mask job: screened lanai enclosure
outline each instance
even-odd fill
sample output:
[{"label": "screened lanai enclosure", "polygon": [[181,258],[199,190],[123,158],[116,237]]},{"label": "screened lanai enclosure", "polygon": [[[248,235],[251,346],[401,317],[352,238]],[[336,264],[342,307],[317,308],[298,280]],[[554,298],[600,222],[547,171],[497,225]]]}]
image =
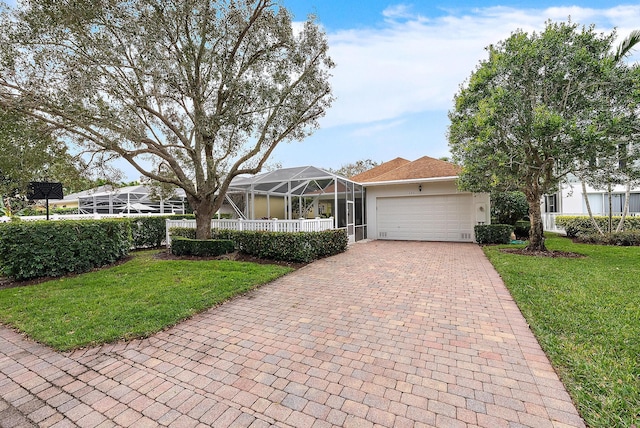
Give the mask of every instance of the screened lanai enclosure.
[{"label": "screened lanai enclosure", "polygon": [[350,240],[357,241],[366,238],[365,193],[363,186],[344,177],[310,166],[287,168],[247,177],[238,177],[233,180],[227,194],[227,201],[233,208],[237,216],[244,219],[281,219],[286,220],[322,218],[332,218],[335,229],[346,229]]},{"label": "screened lanai enclosure", "polygon": [[183,189],[176,189],[172,197],[165,199],[154,195],[150,188],[144,185],[139,185],[119,188],[107,186],[67,196],[63,202],[77,200],[78,214],[147,214],[151,213],[164,214],[181,214],[185,213],[186,200]]}]

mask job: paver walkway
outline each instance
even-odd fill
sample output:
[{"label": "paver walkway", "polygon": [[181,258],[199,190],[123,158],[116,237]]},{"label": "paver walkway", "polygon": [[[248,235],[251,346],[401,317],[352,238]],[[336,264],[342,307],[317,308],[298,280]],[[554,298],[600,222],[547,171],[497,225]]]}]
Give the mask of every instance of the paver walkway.
[{"label": "paver walkway", "polygon": [[494,269],[476,244],[372,241],[351,246],[345,254],[315,262],[287,276],[148,339],[61,354],[30,341],[11,330],[0,326],[0,426],[106,427],[110,426],[321,427],[339,426],[348,427],[581,427],[585,425]]}]

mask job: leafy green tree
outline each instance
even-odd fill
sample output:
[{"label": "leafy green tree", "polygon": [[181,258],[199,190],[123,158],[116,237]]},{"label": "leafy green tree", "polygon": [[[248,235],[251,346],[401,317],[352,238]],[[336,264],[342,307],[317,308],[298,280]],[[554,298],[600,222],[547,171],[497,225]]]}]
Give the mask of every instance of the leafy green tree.
[{"label": "leafy green tree", "polygon": [[66,192],[73,192],[85,179],[86,166],[80,157],[70,155],[66,146],[55,138],[35,120],[16,111],[0,108],[0,193],[3,197],[3,203],[6,209],[15,212],[27,205],[25,197],[30,181],[51,181],[62,182]]},{"label": "leafy green tree", "polygon": [[275,0],[139,0],[99,2],[88,0],[28,0],[0,22],[0,104],[15,106],[51,125],[68,139],[96,154],[115,154],[125,159],[146,177],[184,189],[189,204],[196,212],[197,238],[210,237],[210,218],[220,207],[232,179],[238,175],[258,173],[276,146],[283,141],[302,140],[313,132],[333,99],[328,81],[333,64],[329,56],[326,36],[311,15],[302,25],[294,26],[289,11]]},{"label": "leafy green tree", "polygon": [[458,183],[461,188],[469,191],[518,190],[524,193],[528,202],[531,227],[527,251],[546,251],[540,205],[541,197],[556,190],[564,177],[575,170],[578,162],[592,158],[598,146],[610,142],[602,137],[608,133],[608,124],[600,120],[599,113],[611,107],[602,89],[620,70],[620,64],[609,60],[615,34],[597,34],[593,27],[579,28],[576,24],[548,22],[543,32],[528,34],[518,29],[508,39],[488,47],[489,58],[482,61],[455,97],[455,108],[450,112],[449,143],[454,160],[464,167]]},{"label": "leafy green tree", "polygon": [[611,107],[601,112],[602,120],[609,124],[609,131],[604,137],[610,143],[601,145],[590,161],[582,163],[582,167],[576,172],[582,182],[583,197],[593,226],[601,234],[605,234],[593,217],[586,188],[586,183],[597,189],[607,190],[609,198],[609,216],[608,231],[613,232],[612,186],[617,185],[626,185],[625,204],[616,231],[622,230],[628,210],[631,188],[640,182],[640,67],[636,64],[623,64],[623,60],[640,41],[640,31],[634,31],[621,42],[615,52],[608,60],[619,63],[624,67],[601,89]]},{"label": "leafy green tree", "polygon": [[349,178],[369,170],[379,165],[379,163],[370,159],[363,159],[352,163],[344,164],[338,169],[332,172],[343,176]]}]

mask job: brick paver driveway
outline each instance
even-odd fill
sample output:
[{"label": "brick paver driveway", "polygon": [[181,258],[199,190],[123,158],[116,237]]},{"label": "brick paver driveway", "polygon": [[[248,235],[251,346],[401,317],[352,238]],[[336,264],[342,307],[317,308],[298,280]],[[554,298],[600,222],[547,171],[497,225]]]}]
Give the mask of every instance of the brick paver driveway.
[{"label": "brick paver driveway", "polygon": [[371,241],[354,245],[344,254],[316,262],[257,290],[147,339],[61,354],[29,341],[9,329],[0,328],[0,414],[1,426],[149,426],[168,425],[178,427],[206,426],[379,427],[551,427],[584,426],[568,396],[498,276],[476,244]]}]

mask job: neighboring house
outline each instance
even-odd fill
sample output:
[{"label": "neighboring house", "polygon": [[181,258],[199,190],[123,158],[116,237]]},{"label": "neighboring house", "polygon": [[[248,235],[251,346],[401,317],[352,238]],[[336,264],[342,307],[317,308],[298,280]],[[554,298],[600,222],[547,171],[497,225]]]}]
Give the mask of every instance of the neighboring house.
[{"label": "neighboring house", "polygon": [[50,201],[50,208],[77,208],[79,214],[130,214],[151,213],[170,214],[174,213],[181,214],[185,212],[185,198],[183,189],[176,189],[174,197],[165,200],[154,198],[148,186],[142,185],[122,187],[115,187],[107,185],[68,195],[62,200]]},{"label": "neighboring house", "polygon": [[[414,161],[398,158],[382,164],[350,179],[312,166],[282,169],[252,176],[238,177],[232,181],[222,209],[243,220],[275,219],[321,225],[320,217],[330,218],[334,228],[345,229],[351,242],[366,239],[474,242],[474,225],[491,223],[489,194],[462,192],[457,189],[457,177],[460,170],[455,164],[425,156]],[[81,214],[183,213],[185,207],[185,199],[183,190],[176,191],[176,197],[159,201],[152,198],[148,187],[141,185],[121,188],[104,187],[67,196],[64,200],[55,202],[59,206],[77,206]]]},{"label": "neighboring house", "polygon": [[[543,215],[544,229],[548,231],[562,232],[564,230],[555,226],[555,218],[559,215],[588,215],[587,207],[583,192],[582,184],[577,178],[571,177],[561,187],[560,191],[549,195],[545,195],[541,202]],[[609,215],[609,191],[598,189],[586,185],[587,196],[593,216],[602,216]],[[615,217],[621,215],[624,207],[626,186],[617,185],[612,187],[611,194],[612,212]],[[630,194],[628,215],[633,216],[640,215],[640,189],[634,187]]]},{"label": "neighboring house", "polygon": [[350,178],[366,187],[366,213],[367,235],[369,239],[443,241],[474,242],[474,225],[490,223],[490,205],[489,194],[485,193],[476,194],[458,191],[456,182],[460,168],[452,163],[425,156],[412,162],[400,157]]}]

